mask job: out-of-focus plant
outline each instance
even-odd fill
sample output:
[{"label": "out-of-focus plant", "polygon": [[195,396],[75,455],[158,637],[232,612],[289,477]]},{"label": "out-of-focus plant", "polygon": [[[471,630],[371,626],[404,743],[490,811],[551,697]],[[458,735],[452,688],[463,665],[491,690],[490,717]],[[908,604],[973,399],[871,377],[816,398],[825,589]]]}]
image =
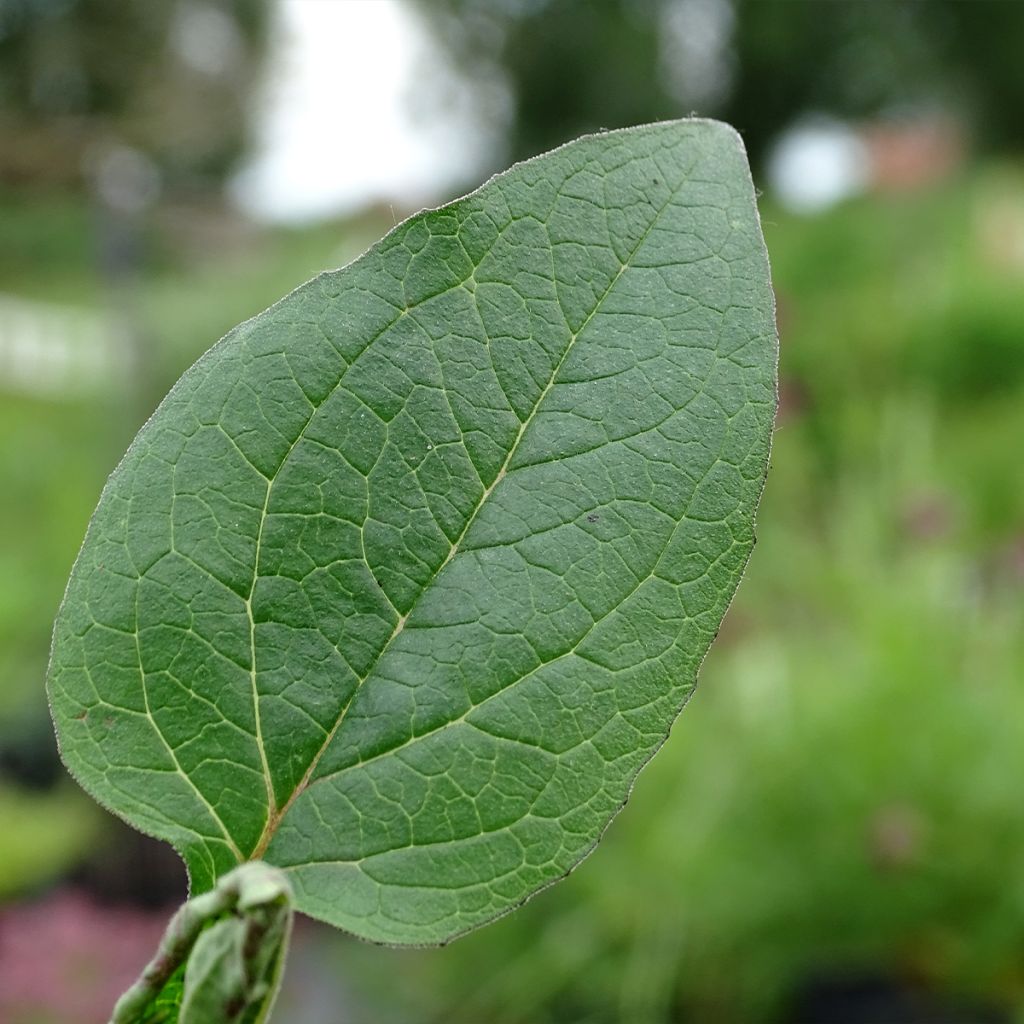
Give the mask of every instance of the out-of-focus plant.
[{"label": "out-of-focus plant", "polygon": [[138,175],[138,161],[124,152],[141,153],[171,185],[188,187],[207,181],[218,182],[243,153],[251,112],[246,99],[258,73],[268,34],[269,7],[265,0],[179,0],[155,4],[127,4],[114,0],[5,0],[0,6],[0,182],[79,184],[88,174],[87,162],[121,155],[121,175]]}]

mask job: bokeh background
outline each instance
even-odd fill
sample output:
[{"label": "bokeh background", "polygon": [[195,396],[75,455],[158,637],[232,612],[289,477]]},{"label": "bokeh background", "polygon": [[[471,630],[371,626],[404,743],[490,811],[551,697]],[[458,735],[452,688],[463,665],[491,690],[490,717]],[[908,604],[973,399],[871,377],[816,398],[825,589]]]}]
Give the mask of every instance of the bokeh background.
[{"label": "bokeh background", "polygon": [[442,950],[396,951],[371,947],[303,921],[278,1018],[294,1024],[604,1022],[723,1024],[893,1024],[1024,1021],[1024,4],[1010,0],[329,0],[0,0],[0,1018],[5,1024],[102,1023],[114,998],[147,958],[185,884],[176,856],[100,812],[68,779],[57,758],[42,687],[51,625],[68,572],[106,475],[168,386],[215,339],[322,268],[341,266],[408,212],[458,195],[495,170],[589,130],[697,113],[730,119],[745,136],[754,169],[780,309],[781,409],[755,555],[691,704],[596,853],[572,876],[513,915]]}]

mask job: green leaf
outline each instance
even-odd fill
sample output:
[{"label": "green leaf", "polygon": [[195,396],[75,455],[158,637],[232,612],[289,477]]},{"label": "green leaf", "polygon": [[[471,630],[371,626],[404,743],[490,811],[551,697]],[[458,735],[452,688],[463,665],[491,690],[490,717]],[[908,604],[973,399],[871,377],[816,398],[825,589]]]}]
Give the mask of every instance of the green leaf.
[{"label": "green leaf", "polygon": [[262,858],[287,872],[300,910],[368,938],[399,943],[443,941],[506,911],[570,870],[593,846],[682,707],[745,567],[768,455],[775,402],[776,342],[768,267],[742,142],[728,126],[687,119],[586,137],[501,174],[461,201],[411,217],[346,269],[321,275],[225,338],[188,371],[142,430],[104,491],[59,613],[48,685],[65,762],[96,799],[182,851],[198,892],[246,858]]}]

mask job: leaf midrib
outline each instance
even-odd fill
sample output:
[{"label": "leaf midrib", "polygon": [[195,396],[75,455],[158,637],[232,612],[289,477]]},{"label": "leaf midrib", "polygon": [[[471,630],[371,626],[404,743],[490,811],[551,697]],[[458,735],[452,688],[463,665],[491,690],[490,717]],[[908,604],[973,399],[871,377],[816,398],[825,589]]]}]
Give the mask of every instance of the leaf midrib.
[{"label": "leaf midrib", "polygon": [[[687,180],[688,171],[658,210],[576,332],[571,334],[569,342],[529,414],[523,421],[495,478],[485,490],[470,514],[463,529],[450,546],[448,554],[429,582],[421,590],[406,613],[400,617],[393,631],[356,685],[303,776],[280,809],[276,809],[276,800],[269,806],[267,823],[249,858],[254,861],[262,856],[293,803],[308,786],[320,761],[340,729],[358,693],[401,632],[425,591],[434,584],[454,557],[477,517],[496,487],[504,478],[524,436],[554,385],[563,366],[576,344],[611,293]],[[269,506],[269,494],[274,482],[323,403],[322,401],[310,416],[270,480],[259,532],[261,538],[266,510]],[[259,716],[258,693],[255,688],[255,646],[253,646],[253,690],[258,730]],[[254,585],[258,578],[259,550],[257,545],[254,568]],[[410,310],[406,309],[372,340],[391,328],[398,319]],[[343,383],[349,364],[332,390],[332,395]],[[268,793],[272,793],[272,784],[267,767]],[[267,765],[265,753],[260,742],[262,762]],[[554,279],[557,297],[558,280]]]}]

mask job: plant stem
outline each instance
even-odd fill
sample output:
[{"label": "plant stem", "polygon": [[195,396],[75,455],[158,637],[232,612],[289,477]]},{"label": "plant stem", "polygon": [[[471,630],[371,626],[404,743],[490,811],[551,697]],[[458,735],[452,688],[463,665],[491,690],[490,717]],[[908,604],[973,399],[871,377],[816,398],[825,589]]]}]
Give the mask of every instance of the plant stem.
[{"label": "plant stem", "polygon": [[178,969],[189,962],[201,934],[212,924],[230,915],[236,915],[248,924],[250,937],[259,940],[268,934],[265,915],[276,910],[285,916],[284,926],[270,931],[280,949],[260,957],[261,950],[247,948],[248,958],[253,965],[260,959],[272,964],[270,972],[258,971],[258,978],[247,972],[242,996],[260,999],[269,1008],[280,980],[281,966],[291,918],[291,889],[282,872],[261,862],[246,862],[222,878],[215,889],[187,901],[173,914],[155,955],[132,986],[120,998],[114,1008],[109,1024],[138,1024],[147,1010],[160,996]]}]

